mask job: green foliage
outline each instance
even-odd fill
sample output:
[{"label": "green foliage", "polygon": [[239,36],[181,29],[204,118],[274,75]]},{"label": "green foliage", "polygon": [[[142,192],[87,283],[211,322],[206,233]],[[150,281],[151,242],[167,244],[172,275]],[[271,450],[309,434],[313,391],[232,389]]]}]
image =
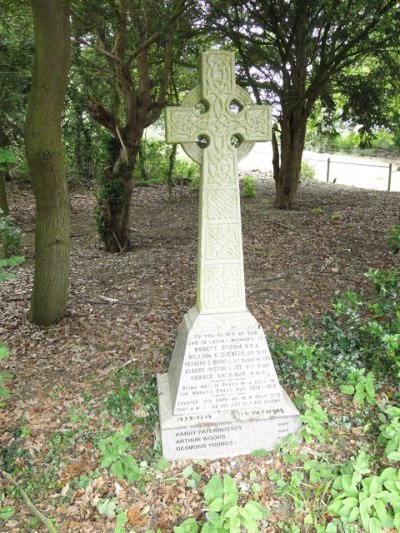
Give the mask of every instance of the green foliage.
[{"label": "green foliage", "polygon": [[316,208],[312,208],[311,211],[314,214],[320,215],[324,214],[324,209],[320,207],[314,207]]},{"label": "green foliage", "polygon": [[398,146],[396,140],[395,135],[383,130],[375,131],[372,135],[366,136],[361,133],[355,131],[339,134],[336,130],[333,135],[330,133],[320,133],[317,128],[311,127],[307,134],[305,145],[307,149],[315,150],[321,152],[340,152],[363,156],[381,155],[383,153],[388,156],[398,154]]},{"label": "green foliage", "polygon": [[[389,462],[400,462],[400,408],[395,406],[390,405],[388,406],[381,407],[381,411],[379,414],[379,420],[381,424],[379,428],[380,434],[378,440],[378,444],[384,445],[384,454]],[[400,484],[399,486],[399,494],[400,492]]]},{"label": "green foliage", "polygon": [[8,165],[11,164],[15,164],[17,160],[13,152],[10,150],[0,147],[0,172],[3,171],[7,170]]},{"label": "green foliage", "polygon": [[110,222],[111,213],[118,211],[126,204],[126,197],[124,183],[116,177],[112,180],[105,177],[102,180],[97,192],[97,204],[94,210],[95,221],[99,236],[100,236],[103,240],[107,232],[107,226]]},{"label": "green foliage", "polygon": [[301,179],[305,180],[306,181],[311,181],[315,179],[316,171],[315,172],[315,167],[311,164],[304,160],[303,160],[301,164],[301,169],[300,173]]},{"label": "green foliage", "polygon": [[356,458],[341,469],[341,475],[336,478],[332,487],[333,498],[327,507],[328,512],[344,518],[351,523],[359,523],[367,533],[375,533],[382,532],[382,528],[400,528],[400,470],[390,467],[386,468],[377,475],[369,475],[371,471],[369,459],[365,452],[361,451]]},{"label": "green foliage", "polygon": [[[323,358],[330,367],[331,374],[345,378],[348,382],[349,378],[359,381],[359,370],[365,369],[383,375],[387,375],[386,380],[396,381],[400,371],[400,272],[396,270],[381,271],[371,269],[366,275],[373,287],[373,292],[368,294],[349,291],[333,302],[333,311],[322,319],[322,328],[314,337],[317,349],[327,354]],[[349,383],[356,387],[356,383]]]},{"label": "green foliage", "polygon": [[9,258],[18,254],[21,245],[23,234],[21,230],[15,225],[10,216],[4,216],[0,209],[0,258]]},{"label": "green foliage", "polygon": [[243,507],[238,504],[239,498],[239,493],[235,481],[229,476],[225,474],[222,479],[217,475],[212,477],[205,487],[204,492],[204,498],[207,508],[206,517],[207,521],[199,530],[199,525],[194,518],[187,519],[179,526],[174,528],[174,533],[196,533],[200,531],[203,533],[221,533],[225,532],[238,533],[244,528],[246,531],[255,532],[259,530],[257,522],[268,516],[267,510],[258,502],[251,500],[247,502]]},{"label": "green foliage", "polygon": [[[10,395],[8,388],[5,385],[6,380],[10,379],[13,377],[11,373],[0,368],[0,407],[2,407],[2,399],[7,399]],[[5,359],[9,354],[9,349],[5,346],[0,344],[0,362]]]},{"label": "green foliage", "polygon": [[0,520],[6,522],[15,515],[15,510],[12,506],[8,505],[7,505],[0,507]]},{"label": "green foliage", "polygon": [[[5,259],[0,259],[0,283],[8,279],[13,279],[13,274],[6,271],[5,268],[11,268],[19,264],[24,261],[24,257],[12,257]],[[10,379],[13,377],[11,373],[0,368],[0,409],[3,405],[2,400],[8,398],[10,394],[8,389],[5,384],[6,380]],[[9,355],[9,351],[7,347],[0,343],[0,362],[5,359]],[[0,217],[0,225],[2,219]]]},{"label": "green foliage", "polygon": [[182,476],[186,481],[186,486],[190,488],[194,488],[201,480],[201,475],[197,472],[194,470],[193,465],[189,464],[182,472]]},{"label": "green foliage", "polygon": [[243,195],[248,198],[252,198],[256,196],[255,180],[254,179],[251,175],[245,175],[242,179]]},{"label": "green foliage", "polygon": [[327,416],[314,395],[308,393],[304,395],[304,403],[307,408],[300,417],[303,424],[300,433],[305,442],[310,443],[315,439],[321,443],[325,443],[325,438],[327,434],[327,430],[325,426],[328,422]]},{"label": "green foliage", "polygon": [[391,230],[391,231],[387,240],[389,247],[393,254],[399,254],[400,252],[400,225],[395,225]]},{"label": "green foliage", "polygon": [[99,448],[102,453],[101,467],[106,468],[110,467],[110,471],[119,479],[128,481],[130,483],[141,478],[142,472],[141,468],[130,453],[132,447],[128,440],[132,433],[132,424],[126,424],[120,431],[111,436],[101,440],[99,443]]},{"label": "green foliage", "polygon": [[121,509],[117,509],[116,498],[99,499],[96,506],[99,513],[109,518],[117,517],[116,526],[113,533],[126,533],[124,526],[128,521],[128,517],[126,513]]},{"label": "green foliage", "polygon": [[24,257],[20,256],[13,256],[15,257],[11,257],[4,259],[0,259],[0,283],[6,280],[13,279],[13,274],[6,269],[12,268],[16,266],[24,261]]},{"label": "green foliage", "polygon": [[[172,148],[166,144],[164,140],[148,139],[144,139],[141,143],[141,149],[139,153],[138,160],[134,173],[134,179],[136,184],[142,186],[164,183],[167,181],[167,177],[169,164],[169,160]],[[175,158],[172,177],[174,183],[192,184],[197,188],[199,180],[199,166],[186,158]]]},{"label": "green foliage", "polygon": [[362,406],[367,401],[369,405],[373,405],[375,402],[375,394],[374,375],[372,371],[365,376],[364,369],[358,371],[354,371],[351,376],[351,380],[357,379],[355,385],[341,385],[340,389],[342,393],[346,394],[353,395],[353,401],[358,404]]}]

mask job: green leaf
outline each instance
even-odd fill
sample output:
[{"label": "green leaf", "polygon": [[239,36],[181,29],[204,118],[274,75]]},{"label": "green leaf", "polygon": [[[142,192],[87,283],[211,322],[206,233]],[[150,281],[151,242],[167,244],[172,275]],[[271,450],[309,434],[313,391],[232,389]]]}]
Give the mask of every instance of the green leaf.
[{"label": "green leaf", "polygon": [[106,455],[102,460],[101,465],[102,468],[106,468],[114,461],[114,457],[110,455]]},{"label": "green leaf", "polygon": [[377,476],[373,476],[371,477],[370,492],[371,494],[375,494],[380,491],[382,490],[382,483],[381,479]]},{"label": "green leaf", "polygon": [[155,468],[157,470],[162,471],[166,470],[170,468],[170,464],[168,460],[164,458],[162,458],[156,463]]},{"label": "green leaf", "polygon": [[121,436],[126,439],[127,438],[132,434],[132,424],[130,423],[126,423],[120,432]]},{"label": "green leaf", "polygon": [[400,530],[400,512],[396,512],[394,519],[394,526],[399,532]]},{"label": "green leaf", "polygon": [[224,493],[222,479],[218,475],[214,475],[210,480],[205,487],[204,492],[204,497],[207,504],[209,506],[211,502],[218,498],[222,500]]},{"label": "green leaf", "polygon": [[233,515],[230,517],[229,524],[229,528],[230,533],[240,533],[240,519],[238,515]]},{"label": "green leaf", "polygon": [[137,472],[139,472],[139,468],[137,463],[135,459],[130,455],[126,455],[121,458],[121,460],[122,462],[127,469]]},{"label": "green leaf", "polygon": [[339,516],[340,511],[343,506],[343,504],[342,499],[338,498],[336,498],[328,505],[327,509],[328,513],[330,513]]},{"label": "green leaf", "polygon": [[400,452],[396,451],[394,451],[387,454],[387,458],[391,461],[397,462],[400,461]]},{"label": "green leaf", "polygon": [[120,461],[122,460],[117,460],[117,461],[113,463],[110,469],[113,474],[118,478],[120,479],[124,479],[125,477],[124,467],[122,462]]},{"label": "green leaf", "polygon": [[190,518],[186,520],[179,526],[178,527],[174,527],[174,533],[198,533],[199,529],[197,522],[194,518]]},{"label": "green leaf", "polygon": [[97,508],[100,514],[105,515],[111,518],[115,517],[116,503],[115,498],[111,499],[99,500],[97,504]]},{"label": "green leaf", "polygon": [[351,511],[348,517],[349,522],[354,522],[358,519],[359,513],[359,507],[357,506],[355,506]]},{"label": "green leaf", "polygon": [[360,515],[362,524],[365,530],[368,531],[369,526],[370,514],[370,509],[372,505],[373,501],[370,497],[367,497],[361,502],[359,507],[360,509]]},{"label": "green leaf", "polygon": [[340,387],[340,391],[344,394],[349,395],[353,395],[355,391],[354,387],[350,385],[341,385]]},{"label": "green leaf", "polygon": [[128,517],[126,512],[120,512],[117,517],[117,525],[125,525],[128,521]]},{"label": "green leaf", "polygon": [[11,518],[15,513],[16,512],[14,508],[8,505],[6,505],[0,508],[0,520],[2,520],[5,522]]},{"label": "green leaf", "polygon": [[239,510],[239,515],[240,521],[242,525],[246,527],[248,531],[253,532],[259,531],[258,530],[257,525],[253,517],[251,517],[247,510],[244,508]]},{"label": "green leaf", "polygon": [[0,345],[0,360],[5,359],[9,354],[9,349],[4,345]]},{"label": "green leaf", "polygon": [[374,517],[371,517],[369,521],[369,526],[367,530],[370,533],[382,533],[382,529],[380,523],[378,519]]},{"label": "green leaf", "polygon": [[208,507],[209,507],[209,510],[213,512],[219,512],[222,510],[223,506],[223,502],[222,498],[217,498],[211,502]]},{"label": "green leaf", "polygon": [[256,449],[251,452],[251,455],[254,457],[263,457],[267,456],[269,452],[267,450],[263,449]]},{"label": "green leaf", "polygon": [[230,475],[225,474],[223,480],[224,502],[229,502],[230,505],[236,505],[238,500],[238,492],[235,481],[229,476]]},{"label": "green leaf", "polygon": [[397,472],[398,472],[395,468],[391,467],[387,467],[381,472],[380,477],[382,481],[391,480],[396,480],[397,478]]},{"label": "green leaf", "polygon": [[192,465],[188,465],[187,468],[186,466],[182,472],[182,475],[185,480],[193,474],[193,467]]},{"label": "green leaf", "polygon": [[389,519],[390,521],[390,517],[386,510],[386,508],[383,502],[377,499],[374,503],[374,507],[376,511],[376,513],[379,519],[380,523],[385,524]]},{"label": "green leaf", "polygon": [[257,520],[261,519],[268,516],[268,511],[258,502],[251,500],[245,504],[244,509],[248,511],[251,517]]}]

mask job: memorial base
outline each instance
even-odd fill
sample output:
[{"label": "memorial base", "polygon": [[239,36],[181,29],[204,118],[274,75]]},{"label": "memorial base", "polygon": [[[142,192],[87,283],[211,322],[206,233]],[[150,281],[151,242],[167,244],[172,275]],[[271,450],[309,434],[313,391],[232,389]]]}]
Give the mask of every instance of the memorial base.
[{"label": "memorial base", "polygon": [[297,432],[300,427],[299,414],[292,402],[283,391],[286,403],[285,408],[285,415],[270,416],[254,413],[251,418],[240,417],[239,413],[225,413],[197,415],[176,416],[172,414],[167,374],[159,374],[157,378],[159,395],[160,419],[163,455],[168,460],[189,459],[210,459],[247,454],[257,449],[273,450],[283,437],[291,433]]},{"label": "memorial base", "polygon": [[271,450],[287,434],[298,431],[300,424],[298,411],[279,384],[266,339],[261,327],[249,311],[230,313],[200,314],[194,307],[184,317],[179,329],[168,373],[157,376],[161,433],[164,457],[169,459],[214,458],[245,454],[260,448]]}]

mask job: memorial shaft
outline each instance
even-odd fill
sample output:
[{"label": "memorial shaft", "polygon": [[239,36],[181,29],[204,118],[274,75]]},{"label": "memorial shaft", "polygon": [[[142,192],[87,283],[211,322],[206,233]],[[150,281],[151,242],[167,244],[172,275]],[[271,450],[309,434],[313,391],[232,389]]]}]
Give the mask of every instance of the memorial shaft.
[{"label": "memorial shaft", "polygon": [[191,106],[169,107],[166,112],[167,142],[186,144],[194,143],[199,141],[206,145],[202,151],[199,222],[199,240],[197,274],[197,307],[200,313],[222,313],[246,310],[238,170],[238,150],[233,141],[240,142],[269,140],[271,135],[269,107],[237,102],[237,87],[235,83],[234,58],[232,53],[223,51],[212,51],[202,54],[201,65],[201,98],[199,107]]}]

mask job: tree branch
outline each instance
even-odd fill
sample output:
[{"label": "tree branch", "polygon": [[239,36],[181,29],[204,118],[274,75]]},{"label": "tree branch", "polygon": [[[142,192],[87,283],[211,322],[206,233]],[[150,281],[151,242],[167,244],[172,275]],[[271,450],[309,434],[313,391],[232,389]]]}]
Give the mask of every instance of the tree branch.
[{"label": "tree branch", "polygon": [[21,496],[28,508],[31,513],[43,524],[50,533],[57,533],[57,529],[49,518],[45,515],[39,511],[30,499],[26,492],[22,489],[14,477],[8,473],[0,469],[0,475],[16,488],[19,492]]}]

